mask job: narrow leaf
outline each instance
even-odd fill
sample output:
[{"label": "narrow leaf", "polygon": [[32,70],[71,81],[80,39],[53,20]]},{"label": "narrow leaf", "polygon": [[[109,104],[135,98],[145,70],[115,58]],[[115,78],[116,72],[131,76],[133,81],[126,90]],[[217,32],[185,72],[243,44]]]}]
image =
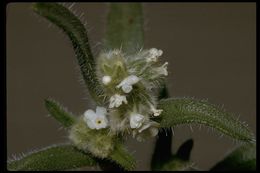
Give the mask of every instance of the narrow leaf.
[{"label": "narrow leaf", "polygon": [[163,109],[161,116],[161,127],[169,128],[170,127],[174,127],[178,125],[185,124],[193,124],[191,123],[202,124],[214,128],[226,135],[238,140],[248,142],[255,142],[252,132],[242,123],[238,120],[231,114],[226,112],[222,109],[203,100],[198,100],[187,98],[172,98],[170,99],[161,100],[159,104],[159,109]]},{"label": "narrow leaf", "polygon": [[30,153],[23,157],[17,160],[10,161],[7,166],[8,170],[13,171],[52,171],[56,170],[58,171],[62,170],[73,169],[88,166],[93,166],[97,163],[96,162],[93,158],[72,146],[73,145],[61,145],[59,146],[49,147],[36,152],[34,152]]},{"label": "narrow leaf", "polygon": [[76,119],[77,118],[63,108],[59,103],[53,100],[49,99],[45,99],[45,106],[49,112],[52,117],[53,117],[65,127],[67,128],[71,126],[75,123]]},{"label": "narrow leaf", "polygon": [[214,171],[222,171],[235,170],[239,171],[246,170],[256,170],[256,145],[252,144],[247,144],[249,145],[245,145],[241,146],[230,153],[221,161],[214,166],[211,170]]},{"label": "narrow leaf", "polygon": [[143,45],[144,40],[143,21],[142,4],[140,3],[111,3],[110,6],[110,10],[108,16],[107,24],[107,28],[105,40],[105,48],[108,49],[118,49],[122,48],[122,50],[131,53],[135,51],[140,49]]},{"label": "narrow leaf", "polygon": [[72,43],[81,71],[84,80],[91,95],[96,102],[101,103],[101,96],[103,91],[95,73],[95,64],[88,40],[87,32],[84,26],[78,18],[69,10],[65,7],[60,4],[54,3],[34,3],[33,10],[38,14],[44,17],[64,31],[70,39]]},{"label": "narrow leaf", "polygon": [[186,141],[181,145],[176,154],[177,157],[183,160],[189,160],[190,158],[191,151],[193,147],[193,139],[190,139]]},{"label": "narrow leaf", "polygon": [[109,158],[113,161],[118,164],[124,169],[128,171],[133,170],[135,168],[136,164],[136,162],[132,155],[130,154],[122,144],[118,143],[115,147],[114,151],[110,154]]},{"label": "narrow leaf", "polygon": [[172,133],[171,129],[164,129],[167,131],[159,131],[158,138],[156,141],[153,156],[152,154],[151,167],[152,170],[156,170],[161,167],[162,164],[167,161],[172,157],[171,146],[172,148]]},{"label": "narrow leaf", "polygon": [[191,166],[192,168],[193,163],[189,161],[185,161],[175,156],[173,156],[170,160],[164,163],[160,169],[157,170],[164,171],[183,171],[190,170]]}]

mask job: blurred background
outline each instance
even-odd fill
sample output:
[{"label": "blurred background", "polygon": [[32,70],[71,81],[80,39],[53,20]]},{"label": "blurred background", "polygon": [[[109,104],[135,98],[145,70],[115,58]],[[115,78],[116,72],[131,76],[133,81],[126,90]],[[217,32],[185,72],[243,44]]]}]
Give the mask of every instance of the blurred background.
[{"label": "blurred background", "polygon": [[[168,85],[171,96],[176,97],[188,96],[200,99],[206,99],[210,102],[219,105],[223,105],[227,111],[232,112],[239,116],[241,121],[246,121],[253,132],[256,133],[256,3],[144,3],[145,33],[145,48],[155,47],[164,51],[162,61],[169,61]],[[6,26],[7,54],[7,147],[8,157],[44,147],[53,144],[67,142],[67,132],[61,128],[55,120],[47,116],[48,113],[44,106],[44,98],[51,97],[57,100],[75,114],[80,115],[87,109],[95,107],[83,84],[79,83],[80,73],[72,47],[68,39],[57,27],[50,25],[48,21],[33,13],[31,9],[31,3],[9,3],[7,7],[7,22]],[[188,125],[175,128],[172,149],[174,153],[181,144],[189,138],[193,138],[195,142],[190,158],[195,162],[198,168],[207,169],[211,167],[236,145],[233,139],[225,137],[220,138],[220,134],[206,128],[200,129],[193,125],[192,131]],[[76,3],[72,9],[80,15],[83,11],[91,45],[95,56],[102,48],[102,39],[104,35],[108,3]],[[149,170],[151,156],[153,151],[155,138],[142,143],[129,138],[127,145],[138,161],[137,170]]]}]

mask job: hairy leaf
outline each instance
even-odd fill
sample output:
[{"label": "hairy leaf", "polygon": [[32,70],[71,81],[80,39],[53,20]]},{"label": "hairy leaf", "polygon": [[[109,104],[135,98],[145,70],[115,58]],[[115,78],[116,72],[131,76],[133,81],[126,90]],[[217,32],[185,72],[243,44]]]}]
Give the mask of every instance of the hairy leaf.
[{"label": "hairy leaf", "polygon": [[109,158],[113,161],[118,164],[124,169],[128,171],[133,170],[135,168],[136,164],[136,162],[132,155],[130,154],[122,144],[118,143],[115,147],[114,151],[110,154]]},{"label": "hairy leaf", "polygon": [[167,131],[159,131],[158,138],[156,141],[153,156],[152,154],[151,167],[152,170],[156,170],[161,167],[162,164],[170,159],[172,156],[171,148],[172,144],[172,133],[171,129],[164,129]]},{"label": "hairy leaf", "polygon": [[202,124],[211,127],[218,130],[218,131],[235,139],[242,141],[249,142],[255,142],[253,135],[249,129],[242,123],[238,120],[231,114],[226,112],[222,109],[206,101],[202,100],[198,100],[187,98],[171,98],[169,99],[161,100],[159,104],[159,109],[163,109],[161,116],[161,127],[167,128],[168,127],[174,127],[178,125],[185,124],[193,124],[191,123]]},{"label": "hairy leaf", "polygon": [[160,169],[157,170],[164,171],[184,171],[188,170],[192,167],[193,163],[189,161],[185,161],[175,156],[174,155],[171,159],[163,164]]},{"label": "hairy leaf", "polygon": [[243,145],[239,147],[230,153],[221,161],[214,166],[211,170],[214,171],[236,170],[240,171],[245,170],[256,170],[256,145],[254,144],[246,144],[248,145]]},{"label": "hairy leaf", "polygon": [[122,50],[131,53],[135,51],[140,49],[143,45],[144,39],[143,23],[142,4],[140,3],[111,3],[110,6],[110,10],[108,16],[107,24],[107,28],[105,40],[105,48],[108,49],[118,49],[122,48]]},{"label": "hairy leaf", "polygon": [[60,4],[54,3],[34,3],[33,10],[38,14],[44,17],[56,25],[65,32],[70,39],[72,43],[81,71],[84,80],[91,95],[96,101],[98,103],[102,103],[101,99],[103,91],[95,73],[95,64],[88,40],[87,32],[84,26],[78,18],[69,10],[65,7]]},{"label": "hairy leaf", "polygon": [[96,161],[90,156],[75,148],[74,146],[70,145],[61,145],[59,146],[54,146],[50,147],[34,152],[30,153],[23,157],[17,160],[10,161],[7,166],[8,170],[13,171],[48,171],[73,169],[88,166],[92,166],[96,165]]},{"label": "hairy leaf", "polygon": [[176,154],[177,157],[183,160],[189,160],[190,158],[191,151],[193,147],[193,139],[190,139],[186,141],[181,145]]},{"label": "hairy leaf", "polygon": [[[192,162],[189,161],[190,155],[193,145],[193,140],[191,139],[188,140],[183,143],[178,150],[176,154],[173,155],[171,151],[171,141],[168,141],[164,139],[166,139],[170,140],[172,138],[163,138],[164,140],[157,140],[157,141],[156,145],[161,146],[160,148],[155,148],[155,152],[154,152],[151,166],[152,170],[170,171],[177,170],[189,170],[193,169],[191,166]],[[161,150],[156,150],[156,149],[160,149]],[[163,145],[165,148],[162,147]]]},{"label": "hairy leaf", "polygon": [[55,118],[55,119],[61,123],[61,125],[62,125],[67,128],[71,126],[75,123],[76,119],[77,118],[63,108],[59,103],[51,99],[45,99],[45,106],[49,112],[51,116]]}]

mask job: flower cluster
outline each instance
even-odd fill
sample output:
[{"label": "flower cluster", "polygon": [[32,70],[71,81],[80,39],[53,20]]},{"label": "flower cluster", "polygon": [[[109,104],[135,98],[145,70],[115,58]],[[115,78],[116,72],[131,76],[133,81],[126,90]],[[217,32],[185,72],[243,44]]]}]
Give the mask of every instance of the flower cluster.
[{"label": "flower cluster", "polygon": [[164,51],[154,48],[147,50],[143,50],[135,54],[130,55],[126,55],[119,50],[115,50],[100,54],[97,64],[97,73],[104,89],[106,104],[102,107],[97,107],[95,112],[92,110],[87,110],[84,114],[84,120],[89,128],[98,130],[105,128],[109,128],[111,133],[130,132],[138,141],[142,141],[148,137],[157,136],[159,124],[158,122],[151,120],[161,114],[162,110],[156,109],[157,103],[157,99],[156,97],[158,89],[161,87],[165,77],[168,75],[167,68],[168,63],[160,64],[159,59],[163,52]]}]

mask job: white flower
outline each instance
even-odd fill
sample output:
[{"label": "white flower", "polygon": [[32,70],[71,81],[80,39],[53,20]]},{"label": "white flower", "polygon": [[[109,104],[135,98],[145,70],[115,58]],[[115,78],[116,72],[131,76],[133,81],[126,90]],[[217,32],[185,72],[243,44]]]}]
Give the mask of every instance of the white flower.
[{"label": "white flower", "polygon": [[140,129],[135,129],[133,132],[133,137],[137,139],[137,141],[141,141],[140,142],[144,141],[148,138],[153,137],[157,135],[159,131],[158,129],[159,123],[152,121],[147,122],[143,123],[143,124]]},{"label": "white flower", "polygon": [[139,134],[140,133],[150,127],[154,125],[155,125],[159,124],[153,121],[149,121],[149,122],[144,123],[142,127],[139,129],[138,130]]},{"label": "white flower", "polygon": [[97,107],[95,112],[92,110],[91,109],[87,110],[84,114],[84,118],[83,118],[84,120],[87,124],[90,129],[98,129],[96,130],[100,129],[105,128],[108,126],[108,120],[106,116],[107,113],[106,108],[102,107]]},{"label": "white flower", "polygon": [[151,103],[150,107],[152,112],[154,116],[159,116],[162,112],[164,110],[160,109],[155,109],[155,108]]},{"label": "white flower", "polygon": [[130,116],[130,127],[133,128],[139,128],[142,124],[144,121],[145,120],[143,115],[135,113],[131,113]]},{"label": "white flower", "polygon": [[112,79],[111,78],[110,76],[103,76],[102,81],[103,84],[106,85],[110,83]]},{"label": "white flower", "polygon": [[110,103],[109,108],[119,107],[123,102],[126,104],[128,103],[126,99],[126,96],[118,95],[120,94],[117,94],[113,95],[110,99]]},{"label": "white flower", "polygon": [[122,87],[122,90],[126,93],[132,92],[130,91],[133,89],[132,85],[137,84],[135,83],[139,82],[140,78],[138,78],[138,77],[134,75],[131,75],[127,77],[122,81],[121,82],[120,84],[115,87],[119,88]]},{"label": "white flower", "polygon": [[159,75],[163,75],[167,76],[168,74],[167,68],[168,62],[165,62],[162,66],[156,69],[156,70]]},{"label": "white flower", "polygon": [[159,56],[160,57],[163,53],[163,51],[161,50],[159,50],[155,48],[151,48],[149,51],[149,55],[146,59],[147,62],[157,62]]}]

